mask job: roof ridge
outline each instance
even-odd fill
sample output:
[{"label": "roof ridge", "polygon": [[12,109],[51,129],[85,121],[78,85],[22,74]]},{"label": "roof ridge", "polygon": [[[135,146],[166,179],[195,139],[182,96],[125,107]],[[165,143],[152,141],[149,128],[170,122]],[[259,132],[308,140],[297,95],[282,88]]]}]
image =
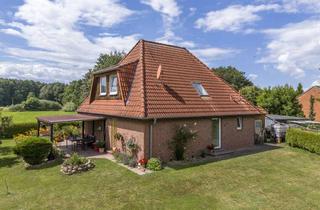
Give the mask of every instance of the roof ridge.
[{"label": "roof ridge", "polygon": [[210,72],[221,81],[228,86],[237,94],[239,94],[240,97],[245,100],[246,103],[250,105],[259,112],[262,113],[260,109],[253,104],[242,96],[239,91],[236,90],[236,89],[223,79],[215,74],[213,70],[211,69],[205,64],[195,56],[187,49],[185,47],[185,49],[195,60],[201,64]]},{"label": "roof ridge", "polygon": [[185,47],[177,46],[178,45],[169,44],[158,42],[147,40],[142,39],[139,41],[143,41],[149,43],[160,45],[171,47],[182,49],[187,49]]}]

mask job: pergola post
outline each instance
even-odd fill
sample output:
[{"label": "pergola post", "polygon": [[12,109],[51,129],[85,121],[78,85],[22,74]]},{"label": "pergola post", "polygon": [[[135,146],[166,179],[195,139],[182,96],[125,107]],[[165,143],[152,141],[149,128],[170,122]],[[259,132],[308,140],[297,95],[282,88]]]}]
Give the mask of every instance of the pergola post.
[{"label": "pergola post", "polygon": [[104,119],[103,122],[103,140],[105,144],[105,149],[107,149],[106,138],[106,119]]},{"label": "pergola post", "polygon": [[53,124],[50,124],[50,141],[53,142]]},{"label": "pergola post", "polygon": [[37,120],[37,137],[41,136],[40,135],[40,122],[41,121]]},{"label": "pergola post", "polygon": [[92,124],[92,134],[94,137],[95,131],[95,124],[93,119]]},{"label": "pergola post", "polygon": [[85,123],[86,122],[82,121],[82,138],[84,138],[84,127]]}]

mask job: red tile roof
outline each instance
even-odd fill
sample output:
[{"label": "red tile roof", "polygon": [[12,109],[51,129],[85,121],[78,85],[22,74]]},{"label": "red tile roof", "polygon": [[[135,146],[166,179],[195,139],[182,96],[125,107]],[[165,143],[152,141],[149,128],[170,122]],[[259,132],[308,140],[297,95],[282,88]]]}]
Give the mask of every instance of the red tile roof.
[{"label": "red tile roof", "polygon": [[[90,103],[87,98],[79,108],[77,112],[100,114],[114,116],[137,118],[167,118],[190,117],[215,116],[246,115],[265,114],[263,110],[254,106],[245,100],[242,96],[223,80],[214,74],[212,70],[210,69],[185,48],[142,40],[140,40],[120,63],[116,67],[118,73],[119,83],[123,100],[94,100]],[[193,82],[200,82],[209,94],[205,97],[201,97],[197,92],[192,85]],[[161,78],[157,80],[157,72],[160,64],[161,66]]]}]

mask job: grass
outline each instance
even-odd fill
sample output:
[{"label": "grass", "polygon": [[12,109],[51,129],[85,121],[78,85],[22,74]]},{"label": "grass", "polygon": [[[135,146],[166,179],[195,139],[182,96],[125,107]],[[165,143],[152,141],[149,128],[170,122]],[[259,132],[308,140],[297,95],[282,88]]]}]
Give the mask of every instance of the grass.
[{"label": "grass", "polygon": [[[95,160],[97,166],[94,170],[78,175],[68,176],[62,175],[59,171],[60,167],[56,166],[49,168],[34,170],[25,170],[22,161],[12,153],[13,140],[5,140],[0,147],[0,203],[1,209],[320,209],[320,203],[320,156],[297,149],[287,147],[205,164],[177,170],[168,168],[164,170],[147,175],[139,176],[116,164],[107,160]],[[4,180],[6,180],[9,192],[7,190]]]},{"label": "grass", "polygon": [[32,111],[18,112],[14,112],[4,111],[6,112],[2,112],[3,116],[13,116],[13,122],[14,124],[27,123],[36,123],[36,117],[41,116],[61,115],[72,114],[74,114],[74,112],[55,111]]}]

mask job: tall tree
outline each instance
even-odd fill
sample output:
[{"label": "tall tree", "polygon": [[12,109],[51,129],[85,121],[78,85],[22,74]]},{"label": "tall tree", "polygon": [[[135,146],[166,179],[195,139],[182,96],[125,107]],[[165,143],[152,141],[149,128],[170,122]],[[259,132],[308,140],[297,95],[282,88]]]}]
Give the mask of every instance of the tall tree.
[{"label": "tall tree", "polygon": [[297,92],[293,87],[288,85],[283,85],[285,86],[278,86],[270,88],[264,88],[261,92],[257,98],[257,105],[263,108],[269,112],[267,113],[274,114],[284,115],[295,116],[303,116],[302,108],[297,98],[298,93]]},{"label": "tall tree", "polygon": [[252,103],[252,104],[257,105],[257,99],[261,92],[261,89],[255,86],[247,86],[240,89],[240,94],[246,98],[246,99]]},{"label": "tall tree", "polygon": [[315,114],[314,107],[315,101],[315,97],[311,95],[310,98],[309,102],[310,104],[309,119],[313,121],[314,119],[315,121],[316,112]]},{"label": "tall tree", "polygon": [[302,94],[304,92],[303,87],[301,83],[298,83],[297,90],[297,94],[298,96]]},{"label": "tall tree", "polygon": [[44,85],[40,90],[39,98],[48,100],[55,101],[61,103],[62,103],[62,101],[64,90],[66,85],[62,83],[56,82],[54,83],[52,83]]},{"label": "tall tree", "polygon": [[249,86],[253,86],[253,83],[245,76],[245,72],[243,72],[231,66],[226,66],[228,67],[219,67],[213,70],[215,74],[223,79],[233,86],[236,90],[239,90],[244,87]]}]

